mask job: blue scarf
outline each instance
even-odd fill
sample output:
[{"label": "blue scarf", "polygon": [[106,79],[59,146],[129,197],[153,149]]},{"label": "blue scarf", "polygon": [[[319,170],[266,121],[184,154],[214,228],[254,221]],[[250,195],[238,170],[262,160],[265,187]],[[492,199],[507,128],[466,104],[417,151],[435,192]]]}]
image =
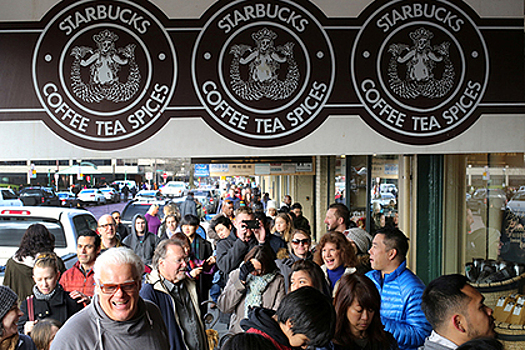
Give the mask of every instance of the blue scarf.
[{"label": "blue scarf", "polygon": [[337,281],[341,278],[345,271],[345,269],[344,265],[340,265],[339,267],[333,270],[331,270],[327,269],[328,279],[329,277],[330,283],[330,288],[332,292]]}]

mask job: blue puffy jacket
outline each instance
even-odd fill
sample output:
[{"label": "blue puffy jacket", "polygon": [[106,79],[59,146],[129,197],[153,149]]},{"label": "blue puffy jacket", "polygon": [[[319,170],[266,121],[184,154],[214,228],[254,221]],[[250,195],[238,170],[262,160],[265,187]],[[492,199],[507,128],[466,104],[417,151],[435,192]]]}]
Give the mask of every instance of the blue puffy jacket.
[{"label": "blue puffy jacket", "polygon": [[389,274],[385,274],[384,281],[381,277],[381,272],[376,270],[369,271],[366,275],[374,282],[381,295],[381,320],[386,330],[392,334],[398,343],[400,350],[408,350],[415,349],[424,344],[424,340],[430,333],[432,328],[428,322],[421,308],[421,299],[425,286],[421,280],[412,272],[406,268],[406,260],[395,270]]}]

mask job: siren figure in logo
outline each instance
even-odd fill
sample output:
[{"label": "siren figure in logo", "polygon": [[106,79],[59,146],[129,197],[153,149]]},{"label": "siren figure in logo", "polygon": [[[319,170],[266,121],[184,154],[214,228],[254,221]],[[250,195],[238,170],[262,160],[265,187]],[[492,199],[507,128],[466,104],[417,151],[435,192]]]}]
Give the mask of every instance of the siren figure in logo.
[{"label": "siren figure in logo", "polygon": [[[296,89],[298,85],[300,76],[293,52],[294,43],[288,41],[285,45],[275,47],[274,42],[277,37],[277,33],[265,28],[251,34],[257,46],[253,48],[247,45],[241,44],[232,46],[229,53],[234,55],[230,68],[230,74],[232,89],[238,96],[246,100],[259,100],[264,97],[274,100],[280,100],[288,98]],[[244,65],[249,64],[249,75],[247,81],[241,79],[240,64]],[[279,80],[279,71],[282,65],[287,64],[287,73],[284,81]]]},{"label": "siren figure in logo", "polygon": [[[430,42],[434,35],[433,33],[423,28],[421,28],[409,34],[412,40],[414,45],[410,47],[404,44],[393,44],[389,47],[389,51],[392,55],[389,65],[389,78],[390,86],[395,93],[404,98],[414,98],[421,96],[433,99],[442,97],[448,93],[453,86],[455,74],[453,65],[449,57],[449,52],[450,42],[444,42],[438,46],[431,47]],[[398,72],[398,63],[407,65],[406,80],[400,80]],[[436,79],[433,72],[437,63],[443,63],[444,67],[441,79]],[[409,51],[403,55],[402,55],[405,51]]]},{"label": "siren figure in logo", "polygon": [[287,59],[286,56],[282,55],[275,51],[274,44],[274,40],[277,36],[276,34],[264,28],[261,33],[255,33],[251,35],[257,43],[257,47],[245,58],[241,58],[239,62],[242,64],[246,64],[250,63],[251,79],[262,82],[269,80],[275,80],[277,71],[279,68],[279,63],[285,63]]},{"label": "siren figure in logo", "polygon": [[[90,47],[81,46],[72,48],[71,55],[75,57],[71,71],[72,87],[75,94],[84,101],[90,103],[102,101],[104,99],[115,102],[120,102],[129,100],[135,95],[139,88],[140,78],[140,72],[138,66],[135,61],[135,45],[131,44],[117,50],[115,47],[115,43],[119,38],[116,34],[106,29],[93,36],[93,40],[97,43],[97,49],[94,50]],[[129,75],[126,83],[121,83],[118,74],[122,65],[129,65]],[[89,67],[90,71],[90,79],[89,84],[85,84],[81,78],[81,71],[82,67]]]}]

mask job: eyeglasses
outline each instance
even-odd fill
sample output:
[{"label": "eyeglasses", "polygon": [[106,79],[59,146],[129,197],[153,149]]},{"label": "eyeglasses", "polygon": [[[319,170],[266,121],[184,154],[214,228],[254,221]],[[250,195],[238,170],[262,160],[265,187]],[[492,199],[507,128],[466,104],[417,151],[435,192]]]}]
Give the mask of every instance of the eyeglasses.
[{"label": "eyeglasses", "polygon": [[108,295],[112,295],[116,293],[118,289],[125,293],[130,293],[136,290],[137,286],[137,282],[132,280],[133,281],[125,281],[124,283],[120,284],[104,284],[100,283],[99,285],[101,292]]},{"label": "eyeglasses", "polygon": [[298,245],[301,244],[306,245],[311,243],[310,239],[293,239],[291,242],[294,244]]},{"label": "eyeglasses", "polygon": [[122,218],[119,216],[114,216],[113,218],[116,220],[120,220]]}]

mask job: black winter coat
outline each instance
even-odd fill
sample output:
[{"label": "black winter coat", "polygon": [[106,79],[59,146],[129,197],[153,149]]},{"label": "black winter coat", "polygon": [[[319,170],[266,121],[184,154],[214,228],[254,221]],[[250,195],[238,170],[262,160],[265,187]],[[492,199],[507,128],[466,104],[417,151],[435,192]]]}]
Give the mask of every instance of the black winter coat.
[{"label": "black winter coat", "polygon": [[[83,309],[84,305],[81,302],[80,304],[69,296],[69,292],[64,291],[60,285],[56,285],[58,289],[50,300],[39,300],[35,297],[33,298],[34,312],[34,320],[40,320],[46,318],[52,318],[64,324],[67,319],[77,312]],[[27,308],[28,299],[22,301],[20,308],[24,315],[19,318],[18,327],[20,333],[24,334],[24,325],[29,320]]]}]

